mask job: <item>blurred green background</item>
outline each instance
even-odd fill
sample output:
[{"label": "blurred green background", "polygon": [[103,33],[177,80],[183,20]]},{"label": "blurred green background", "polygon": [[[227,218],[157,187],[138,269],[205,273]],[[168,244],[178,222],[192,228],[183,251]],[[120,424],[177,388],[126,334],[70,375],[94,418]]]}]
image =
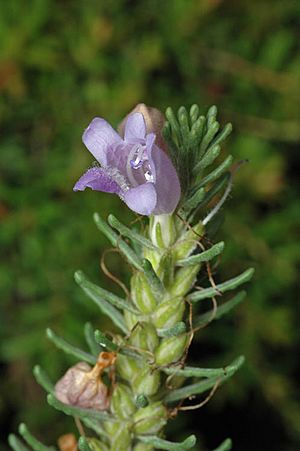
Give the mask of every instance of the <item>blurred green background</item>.
[{"label": "blurred green background", "polygon": [[[0,3],[0,95],[1,139],[0,222],[1,261],[0,276],[1,298],[0,358],[1,362],[0,449],[7,449],[6,438],[22,419],[46,443],[55,443],[58,435],[75,429],[71,421],[47,406],[43,393],[32,377],[32,366],[39,362],[55,380],[73,361],[52,347],[44,337],[47,325],[77,344],[83,343],[82,322],[90,319],[96,327],[104,321],[73,281],[73,272],[80,267],[95,281],[108,288],[116,289],[100,271],[100,256],[107,243],[93,225],[92,212],[99,211],[104,217],[111,211],[127,223],[134,217],[116,197],[93,192],[73,193],[72,186],[92,160],[81,142],[82,131],[96,114],[115,124],[137,103],[142,101],[163,110],[168,106],[199,104],[204,113],[211,104],[218,105],[221,122],[233,121],[234,131],[225,146],[224,153],[232,153],[237,160],[247,158],[251,161],[237,173],[233,194],[226,206],[226,221],[219,235],[228,244],[220,268],[220,279],[232,276],[249,266],[256,266],[255,280],[250,284],[248,299],[231,316],[202,331],[191,355],[200,364],[223,365],[239,353],[245,354],[248,362],[234,379],[220,389],[212,401],[198,412],[183,414],[169,427],[179,435],[195,430],[202,446],[211,449],[227,436],[233,437],[236,450],[296,451],[300,449],[300,371],[299,286],[297,291],[300,249],[295,229],[300,215],[297,187],[300,135],[300,3],[296,1],[184,0],[90,0],[86,1],[13,0]],[[109,267],[123,279],[128,280],[127,269],[118,256],[109,257]]]}]

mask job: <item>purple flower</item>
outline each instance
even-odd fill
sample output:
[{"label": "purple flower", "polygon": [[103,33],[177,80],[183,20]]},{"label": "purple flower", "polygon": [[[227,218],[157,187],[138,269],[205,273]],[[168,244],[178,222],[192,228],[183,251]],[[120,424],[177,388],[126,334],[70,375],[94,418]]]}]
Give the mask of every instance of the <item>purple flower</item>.
[{"label": "purple flower", "polygon": [[153,132],[147,133],[144,116],[138,112],[129,115],[126,121],[123,139],[104,119],[94,118],[83,134],[83,142],[96,160],[100,163],[101,167],[91,167],[78,181],[74,187],[74,191],[82,191],[87,187],[95,190],[117,194],[127,205],[132,210],[143,215],[156,215],[170,213],[176,208],[181,194],[179,180],[174,167],[168,156],[156,144],[156,136]]}]

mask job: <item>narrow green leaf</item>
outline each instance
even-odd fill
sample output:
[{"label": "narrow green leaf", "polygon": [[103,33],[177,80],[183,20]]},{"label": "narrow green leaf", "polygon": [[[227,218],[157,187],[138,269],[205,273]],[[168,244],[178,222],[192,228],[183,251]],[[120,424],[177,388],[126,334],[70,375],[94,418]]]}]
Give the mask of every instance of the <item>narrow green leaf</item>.
[{"label": "narrow green leaf", "polygon": [[33,436],[29,431],[27,427],[24,423],[21,423],[19,427],[19,432],[20,434],[27,443],[28,445],[32,447],[33,451],[55,451],[55,447],[48,447],[44,445]]},{"label": "narrow green leaf", "polygon": [[182,140],[180,128],[175,115],[172,109],[173,108],[168,107],[166,110],[165,115],[167,119],[170,124],[172,131],[172,133],[177,140],[178,144],[182,144]]},{"label": "narrow green leaf", "polygon": [[197,172],[203,170],[214,162],[214,161],[218,156],[220,154],[221,148],[219,145],[214,145],[209,148],[204,156],[197,164],[195,168],[195,172],[197,167]]},{"label": "narrow green leaf", "polygon": [[[204,186],[207,184],[212,182],[221,176],[231,165],[233,161],[233,158],[230,154],[222,163],[205,177],[201,180],[200,186]],[[195,168],[195,172],[197,173],[196,169],[196,165]]]},{"label": "narrow green leaf", "polygon": [[200,202],[203,201],[206,192],[204,187],[200,187],[197,191],[184,202],[184,210],[187,212],[197,207]]},{"label": "narrow green leaf", "polygon": [[211,187],[206,193],[204,197],[202,202],[198,205],[198,209],[202,208],[208,204],[216,195],[220,191],[230,182],[230,177],[231,177],[229,172],[227,172],[224,174],[217,180],[215,182]]},{"label": "narrow green leaf", "polygon": [[23,444],[18,438],[18,437],[13,434],[10,434],[8,437],[8,442],[11,448],[15,451],[30,451],[28,447]]},{"label": "narrow green leaf", "polygon": [[36,365],[33,370],[33,373],[37,382],[43,387],[45,391],[49,393],[54,394],[54,386],[50,379],[44,370],[41,369],[40,366]]},{"label": "narrow green leaf", "polygon": [[102,219],[98,213],[94,213],[94,220],[98,229],[108,238],[112,245],[118,248],[123,254],[127,258],[128,262],[134,266],[137,270],[142,270],[141,265],[141,261],[137,254],[133,250],[116,232],[114,232],[112,228]]},{"label": "narrow green leaf", "polygon": [[172,161],[176,168],[178,167],[178,149],[177,145],[174,141],[172,135],[172,131],[170,123],[166,121],[162,129],[162,135],[164,139],[168,146],[168,150],[169,150]]},{"label": "narrow green leaf", "polygon": [[118,327],[126,334],[129,333],[125,323],[124,319],[122,315],[111,303],[118,304],[119,306],[127,304],[126,301],[122,302],[123,300],[103,289],[97,286],[92,283],[87,279],[82,271],[77,271],[74,276],[76,281],[83,290],[88,296],[89,298],[93,300],[103,313],[109,317],[114,323]]},{"label": "narrow green leaf", "polygon": [[[213,319],[214,320],[216,320],[220,318],[229,312],[236,306],[238,305],[245,299],[246,295],[246,291],[241,291],[230,300],[226,302],[219,306],[218,307],[215,315]],[[212,310],[209,311],[197,317],[194,321],[194,327],[196,328],[205,324],[210,320],[212,314]]]},{"label": "narrow green leaf", "polygon": [[89,363],[92,365],[96,364],[97,359],[93,355],[86,352],[70,344],[65,340],[62,338],[58,336],[49,328],[46,329],[46,334],[49,339],[60,349],[64,351],[66,353],[72,355],[78,359]]},{"label": "narrow green leaf", "polygon": [[199,115],[199,106],[197,104],[193,104],[190,109],[190,114],[191,122],[194,123],[197,119]]},{"label": "narrow green leaf", "polygon": [[108,436],[107,432],[104,429],[99,421],[93,418],[85,418],[81,420],[87,427],[95,432],[100,436]]},{"label": "narrow green leaf", "polygon": [[114,215],[110,214],[108,217],[108,221],[111,226],[118,231],[121,235],[129,238],[133,241],[144,247],[154,250],[157,250],[156,246],[153,245],[151,241],[144,237],[144,236],[122,224]]},{"label": "narrow green leaf", "polygon": [[226,375],[221,376],[217,377],[208,378],[197,383],[193,384],[174,390],[168,394],[165,398],[165,402],[173,402],[181,400],[189,397],[194,395],[198,395],[214,387],[215,383],[222,383],[232,376],[240,367],[244,363],[244,358],[240,357],[238,362],[235,366],[235,368],[230,371],[228,371]]},{"label": "narrow green leaf", "polygon": [[91,324],[92,323],[87,322],[84,327],[84,332],[86,341],[92,354],[96,357],[98,356],[101,351],[103,351],[103,349],[95,340],[94,334],[94,330]]},{"label": "narrow green leaf", "polygon": [[49,394],[47,397],[48,404],[56,409],[63,412],[67,415],[76,416],[82,419],[88,418],[89,419],[94,419],[102,421],[115,421],[111,415],[106,412],[99,411],[91,409],[86,409],[68,405],[62,403],[56,399],[53,395]]},{"label": "narrow green leaf", "polygon": [[178,111],[178,120],[180,127],[181,135],[183,139],[183,143],[186,150],[189,146],[189,136],[190,132],[189,127],[189,120],[187,112],[185,107],[181,106]]},{"label": "narrow green leaf", "polygon": [[239,356],[241,357],[236,358],[232,363],[224,367],[211,369],[212,368],[203,368],[191,367],[187,366],[183,368],[174,366],[170,366],[169,368],[162,368],[163,372],[168,375],[175,374],[179,376],[190,377],[202,377],[206,378],[215,377],[225,376],[229,373],[234,373],[241,365],[244,361],[244,356]]},{"label": "narrow green leaf", "polygon": [[216,285],[216,287],[210,287],[193,293],[188,296],[188,300],[192,302],[197,302],[200,300],[215,297],[213,296],[219,295],[219,292],[224,293],[227,291],[232,290],[236,288],[242,284],[248,282],[252,277],[254,273],[254,268],[250,268],[245,271],[239,275],[223,283]]},{"label": "narrow green leaf", "polygon": [[211,247],[211,248],[198,254],[190,256],[190,257],[183,259],[179,260],[177,263],[178,266],[191,266],[201,262],[206,262],[211,260],[215,257],[222,253],[222,252],[224,248],[224,242],[219,242]]},{"label": "narrow green leaf", "polygon": [[207,124],[209,128],[216,120],[217,112],[218,111],[216,106],[214,105],[212,105],[208,110],[206,118],[207,118]]},{"label": "narrow green leaf", "polygon": [[182,321],[175,324],[175,325],[169,328],[165,328],[157,329],[157,333],[159,337],[166,337],[177,336],[186,332],[186,324]]},{"label": "narrow green leaf", "polygon": [[202,138],[204,132],[206,119],[205,116],[200,116],[193,124],[191,129],[190,138],[190,146],[197,150]]},{"label": "narrow green leaf", "polygon": [[231,123],[227,123],[224,127],[222,131],[220,131],[211,143],[209,149],[208,147],[208,151],[213,147],[220,144],[222,142],[229,136],[232,131],[232,125]]},{"label": "narrow green leaf", "polygon": [[142,264],[143,270],[144,273],[150,286],[154,296],[157,296],[159,300],[163,295],[165,291],[164,287],[161,281],[155,272],[150,261],[146,259],[144,259]]},{"label": "narrow green leaf", "polygon": [[[82,271],[77,271],[75,274],[75,280],[92,300],[96,299],[100,302],[104,300],[118,308],[121,309],[127,310],[137,315],[141,313],[131,305],[130,306],[129,302],[110,292],[91,282],[85,275]],[[116,309],[111,311],[115,314],[116,312],[120,314]],[[101,308],[98,302],[95,301],[100,308]]]},{"label": "narrow green leaf", "polygon": [[145,360],[142,354],[140,354],[137,352],[128,348],[123,348],[120,350],[120,354],[126,355],[128,357],[132,358],[136,360],[143,361]]},{"label": "narrow green leaf", "polygon": [[208,128],[202,140],[200,146],[198,159],[202,158],[205,152],[213,139],[217,133],[220,127],[220,124],[216,121],[208,125]]},{"label": "narrow green leaf", "polygon": [[82,451],[92,451],[92,449],[90,447],[86,438],[81,436],[79,439],[78,444],[79,450]]},{"label": "narrow green leaf", "polygon": [[194,447],[196,443],[196,439],[195,435],[190,435],[188,438],[183,441],[178,443],[165,440],[160,438],[156,436],[138,436],[138,440],[139,440],[144,443],[153,445],[156,449],[172,450],[177,451],[187,450],[192,448]]},{"label": "narrow green leaf", "polygon": [[223,442],[216,448],[212,451],[230,451],[232,448],[232,440],[229,438],[228,438]]}]

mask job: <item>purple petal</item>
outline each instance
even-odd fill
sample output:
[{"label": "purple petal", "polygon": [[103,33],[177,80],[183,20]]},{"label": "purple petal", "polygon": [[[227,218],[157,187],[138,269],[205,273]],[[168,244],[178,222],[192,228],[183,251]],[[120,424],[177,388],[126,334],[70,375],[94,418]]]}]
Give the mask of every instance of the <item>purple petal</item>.
[{"label": "purple petal", "polygon": [[146,135],[146,146],[148,150],[151,150],[156,138],[156,135],[154,133],[150,133]]},{"label": "purple petal", "polygon": [[157,203],[153,212],[151,213],[156,215],[170,213],[174,211],[180,199],[181,191],[179,179],[175,169],[171,161],[164,151],[163,151],[155,145],[152,147],[151,158],[151,162],[154,166],[155,170],[155,186],[157,194]]},{"label": "purple petal", "polygon": [[140,113],[134,113],[130,115],[129,114],[125,127],[124,140],[127,142],[134,142],[137,140],[144,139],[146,134],[146,126],[144,118],[142,114]]},{"label": "purple petal", "polygon": [[82,139],[84,143],[88,149],[98,162],[99,161],[103,166],[107,166],[107,161],[106,154],[109,147],[124,142],[121,138],[108,122],[103,119],[95,117],[92,121],[83,134]]},{"label": "purple petal", "polygon": [[94,167],[90,169],[78,180],[73,189],[75,191],[83,191],[87,187],[93,190],[106,192],[113,193],[120,193],[120,187],[102,168],[98,167]]},{"label": "purple petal", "polygon": [[152,183],[145,183],[127,191],[124,196],[124,200],[128,207],[134,211],[142,215],[150,215],[153,211],[156,205],[157,200],[157,196],[155,188]]}]

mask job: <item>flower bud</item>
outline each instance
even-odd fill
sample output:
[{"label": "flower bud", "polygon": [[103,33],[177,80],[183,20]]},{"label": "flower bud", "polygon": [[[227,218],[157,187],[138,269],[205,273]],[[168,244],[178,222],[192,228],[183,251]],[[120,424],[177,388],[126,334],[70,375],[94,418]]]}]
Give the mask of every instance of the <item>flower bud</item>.
[{"label": "flower bud", "polygon": [[134,445],[133,451],[152,451],[154,450],[153,446],[148,444],[142,443],[141,442],[139,443],[135,446]]},{"label": "flower bud", "polygon": [[200,237],[204,232],[204,228],[201,222],[200,222],[191,229],[190,227],[185,234],[177,241],[173,247],[173,251],[174,259],[178,260],[186,258],[196,249],[197,245],[197,241],[199,241]]},{"label": "flower bud", "polygon": [[160,375],[159,371],[152,370],[147,367],[140,371],[135,378],[132,386],[134,391],[138,394],[142,394],[146,396],[151,396],[155,394],[158,390],[160,382]]},{"label": "flower bud", "polygon": [[139,320],[137,316],[136,315],[132,313],[127,310],[124,310],[124,318],[127,326],[129,330],[132,330],[136,324],[137,324]]},{"label": "flower bud", "polygon": [[201,265],[202,264],[196,264],[196,265],[184,267],[178,269],[175,275],[174,281],[170,289],[170,294],[174,296],[184,296],[190,291],[194,284]]},{"label": "flower bud", "polygon": [[174,265],[173,254],[171,251],[167,250],[162,256],[159,263],[157,270],[157,274],[158,276],[162,281],[164,285],[167,289],[173,284],[174,276]]},{"label": "flower bud", "polygon": [[104,427],[110,439],[110,447],[109,449],[114,451],[127,450],[131,449],[130,445],[132,439],[131,434],[126,426],[124,426],[123,422],[105,422]]},{"label": "flower bud", "polygon": [[74,434],[70,433],[69,433],[59,437],[58,442],[58,446],[60,451],[77,451],[77,440]]},{"label": "flower bud", "polygon": [[133,418],[134,422],[134,431],[137,435],[142,434],[156,434],[163,428],[167,421],[167,410],[161,402],[156,402],[142,409],[138,410],[135,414]]},{"label": "flower bud", "polygon": [[129,450],[131,449],[131,445],[132,439],[131,434],[129,430],[126,426],[121,426],[111,438],[111,448],[110,446],[111,451],[116,451]]},{"label": "flower bud", "polygon": [[152,313],[155,308],[157,304],[156,300],[152,293],[151,289],[147,281],[145,276],[141,273],[136,273],[131,280],[131,287],[132,299],[137,308],[143,313],[147,314],[148,313]]},{"label": "flower bud", "polygon": [[183,334],[179,336],[170,337],[162,339],[161,343],[157,350],[155,355],[156,359],[156,364],[160,366],[167,365],[175,362],[179,360],[182,356],[186,346],[187,342],[187,334]]},{"label": "flower bud", "polygon": [[111,410],[114,415],[121,419],[126,419],[130,417],[136,411],[136,407],[133,399],[133,395],[129,387],[123,384],[119,384],[114,387],[111,402]]},{"label": "flower bud", "polygon": [[130,344],[135,347],[141,349],[148,350],[153,352],[159,344],[159,339],[157,335],[155,327],[150,323],[140,322],[135,328],[132,332],[130,338]]},{"label": "flower bud", "polygon": [[108,389],[101,379],[100,376],[102,369],[96,364],[94,368],[84,362],[79,362],[68,370],[64,376],[59,380],[55,386],[55,395],[58,400],[66,404],[87,408],[99,410],[106,410],[109,406],[109,400]]},{"label": "flower bud", "polygon": [[174,222],[173,216],[169,214],[163,214],[151,216],[149,224],[149,234],[150,238],[155,246],[162,248],[167,248],[173,244],[176,238],[176,230]]},{"label": "flower bud", "polygon": [[125,380],[130,382],[132,381],[134,376],[140,371],[140,369],[135,360],[127,356],[122,355],[118,354],[116,365],[117,373]]},{"label": "flower bud", "polygon": [[107,446],[107,445],[95,438],[87,438],[87,441],[89,446],[92,451],[109,451],[109,449]]},{"label": "flower bud", "polygon": [[185,304],[184,300],[180,297],[173,297],[166,301],[162,302],[157,308],[152,316],[153,324],[158,328],[168,328],[173,326],[177,323],[182,320],[185,308]]},{"label": "flower bud", "polygon": [[141,113],[143,116],[145,121],[147,133],[155,133],[156,137],[156,145],[162,149],[166,151],[167,147],[161,135],[161,131],[165,121],[165,118],[162,112],[155,108],[146,106],[144,103],[140,103],[125,117],[119,126],[118,129],[120,136],[124,137],[125,126],[128,116],[134,113]]}]

